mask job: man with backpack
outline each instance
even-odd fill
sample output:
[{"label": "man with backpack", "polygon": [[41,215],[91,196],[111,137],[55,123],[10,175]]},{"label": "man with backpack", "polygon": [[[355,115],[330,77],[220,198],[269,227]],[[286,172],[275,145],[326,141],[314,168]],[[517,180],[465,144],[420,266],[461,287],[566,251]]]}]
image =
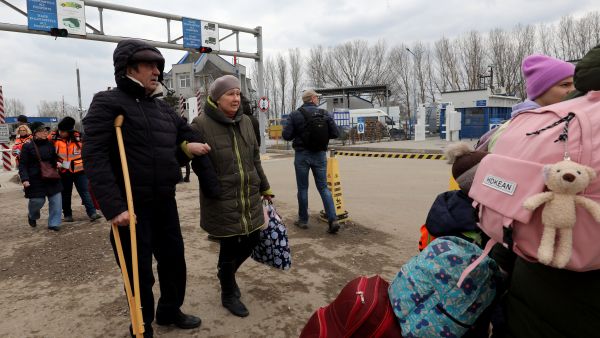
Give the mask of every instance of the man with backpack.
[{"label": "man with backpack", "polygon": [[312,88],[304,91],[302,95],[303,105],[297,110],[290,113],[287,123],[284,128],[282,136],[286,141],[293,141],[292,145],[295,151],[294,167],[296,172],[298,207],[298,219],[294,224],[302,229],[308,229],[308,181],[309,171],[312,170],[316,186],[320,194],[329,223],[328,233],[335,234],[340,229],[331,193],[328,188],[326,180],[327,164],[327,156],[326,152],[329,140],[337,138],[339,134],[334,121],[327,111],[318,108],[319,96]]}]

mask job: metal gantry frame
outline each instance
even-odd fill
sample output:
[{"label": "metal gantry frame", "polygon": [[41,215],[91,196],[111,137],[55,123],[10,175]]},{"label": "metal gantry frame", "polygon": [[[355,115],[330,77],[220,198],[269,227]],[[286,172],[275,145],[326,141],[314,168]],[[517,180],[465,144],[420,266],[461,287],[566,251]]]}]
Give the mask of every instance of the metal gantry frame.
[{"label": "metal gantry frame", "polygon": [[[184,47],[182,43],[177,42],[183,39],[183,35],[172,39],[171,32],[171,21],[177,21],[182,22],[184,16],[165,13],[100,1],[90,0],[84,0],[85,7],[95,7],[98,11],[100,28],[97,28],[86,22],[86,26],[93,32],[87,32],[86,35],[68,35],[67,38],[71,38],[116,43],[131,37],[106,35],[104,31],[104,9],[119,12],[146,16],[166,20],[166,41],[144,40],[155,47],[169,49],[186,51],[194,53],[199,50]],[[242,27],[218,22],[214,22],[222,29],[231,31],[231,33],[220,39],[222,41],[230,37],[235,36],[236,42],[236,51],[222,50],[216,51],[213,53],[221,55],[252,59],[257,63],[257,81],[258,97],[264,96],[264,59],[262,39],[262,27],[250,28]],[[50,36],[48,32],[42,31],[30,30],[27,25],[22,25],[0,22],[0,31],[7,31],[21,33],[43,35]],[[239,45],[239,33],[252,34],[256,39],[257,47],[256,52],[241,52]],[[27,17],[27,12],[20,9],[6,0],[0,0],[0,3],[4,4],[11,9]],[[265,113],[259,113],[260,130],[265,130],[266,122],[266,117]],[[264,140],[264,133],[261,133],[261,153],[266,152],[266,146]]]}]

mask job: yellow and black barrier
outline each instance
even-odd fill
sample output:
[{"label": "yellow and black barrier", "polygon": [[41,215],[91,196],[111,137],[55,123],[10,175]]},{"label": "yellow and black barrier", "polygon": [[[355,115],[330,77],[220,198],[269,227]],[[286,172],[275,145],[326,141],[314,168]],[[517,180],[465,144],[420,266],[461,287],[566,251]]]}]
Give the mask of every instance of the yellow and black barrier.
[{"label": "yellow and black barrier", "polygon": [[413,153],[399,153],[377,152],[361,152],[339,151],[335,151],[335,155],[342,156],[353,156],[357,157],[378,158],[391,158],[414,159],[437,160],[446,160],[446,157],[442,154]]},{"label": "yellow and black barrier", "polygon": [[[344,205],[342,189],[338,162],[335,156],[336,152],[330,151],[330,156],[327,160],[327,184],[328,188],[331,192],[334,203],[336,213],[338,221],[343,223],[349,220],[349,216],[348,211],[345,209]],[[321,209],[320,216],[322,221],[327,221],[327,217],[325,211]]]}]

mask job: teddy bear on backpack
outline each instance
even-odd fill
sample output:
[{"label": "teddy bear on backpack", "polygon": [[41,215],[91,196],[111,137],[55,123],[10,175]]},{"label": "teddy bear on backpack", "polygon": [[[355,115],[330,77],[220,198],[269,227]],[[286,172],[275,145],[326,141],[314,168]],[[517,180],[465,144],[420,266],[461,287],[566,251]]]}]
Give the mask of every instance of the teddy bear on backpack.
[{"label": "teddy bear on backpack", "polygon": [[533,211],[544,203],[544,208],[542,212],[542,222],[544,226],[540,245],[538,249],[538,261],[544,264],[564,269],[571,257],[572,247],[572,231],[576,221],[576,205],[582,206],[591,214],[595,221],[600,223],[600,205],[588,198],[576,195],[585,189],[596,177],[596,172],[591,168],[569,160],[564,160],[544,167],[544,177],[546,185],[550,191],[537,194],[526,199],[523,204],[524,208]]}]

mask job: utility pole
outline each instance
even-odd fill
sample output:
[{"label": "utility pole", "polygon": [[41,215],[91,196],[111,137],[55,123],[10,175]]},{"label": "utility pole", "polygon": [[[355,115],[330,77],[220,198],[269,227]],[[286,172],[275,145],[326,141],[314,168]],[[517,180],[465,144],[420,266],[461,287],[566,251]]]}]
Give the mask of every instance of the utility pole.
[{"label": "utility pole", "polygon": [[[416,71],[415,69],[415,74],[412,78],[413,88],[413,104],[414,114],[415,120],[417,117],[417,101],[416,94],[417,96],[416,89]],[[408,115],[409,119],[409,123],[408,134],[407,132],[408,139],[412,139],[412,131],[411,129],[412,125],[412,121],[410,115],[410,109]],[[416,67],[416,64],[417,56],[408,48],[405,49],[413,56]]]},{"label": "utility pole", "polygon": [[82,117],[83,113],[82,104],[81,94],[80,79],[80,74],[79,70],[78,65],[76,65],[76,69],[77,85],[78,92],[79,116],[79,121],[82,126]]}]

